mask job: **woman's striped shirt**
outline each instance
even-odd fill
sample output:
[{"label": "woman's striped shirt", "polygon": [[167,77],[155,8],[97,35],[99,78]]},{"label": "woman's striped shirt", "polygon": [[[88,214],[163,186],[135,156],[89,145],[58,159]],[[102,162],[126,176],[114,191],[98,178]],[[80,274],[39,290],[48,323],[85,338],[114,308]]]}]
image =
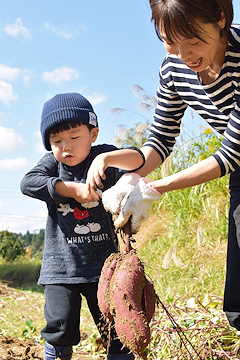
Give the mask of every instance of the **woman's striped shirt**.
[{"label": "woman's striped shirt", "polygon": [[154,148],[159,153],[163,162],[171,152],[176,141],[176,137],[180,134],[180,128],[181,120],[188,105],[193,109],[213,127],[218,133],[223,134],[224,138],[220,147],[214,155],[220,166],[222,175],[233,172],[240,164],[240,26],[232,26],[229,33],[228,46],[225,56],[225,60],[221,72],[216,80],[208,85],[203,85],[197,73],[190,69],[175,55],[167,54],[159,71],[160,81],[159,86],[157,91],[158,103],[154,116],[154,120],[151,126],[150,133],[148,140],[144,146],[149,146]]}]

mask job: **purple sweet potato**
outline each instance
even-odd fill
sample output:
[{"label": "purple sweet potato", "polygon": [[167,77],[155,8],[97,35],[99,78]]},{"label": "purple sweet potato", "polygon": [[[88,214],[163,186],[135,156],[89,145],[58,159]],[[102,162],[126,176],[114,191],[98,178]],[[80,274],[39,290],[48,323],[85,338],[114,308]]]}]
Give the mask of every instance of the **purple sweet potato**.
[{"label": "purple sweet potato", "polygon": [[110,312],[110,282],[118,262],[121,256],[119,253],[112,253],[106,260],[104,264],[102,269],[100,278],[99,280],[97,296],[98,298],[98,303],[100,310],[106,318],[111,322],[113,318]]},{"label": "purple sweet potato", "polygon": [[122,256],[122,259],[118,263],[111,280],[110,285],[110,311],[114,318],[116,331],[120,341],[132,351],[136,355],[143,356],[144,350],[150,341],[150,330],[148,324],[149,323],[143,310],[142,309],[142,303],[143,291],[146,284],[143,264],[132,250],[129,254]]}]

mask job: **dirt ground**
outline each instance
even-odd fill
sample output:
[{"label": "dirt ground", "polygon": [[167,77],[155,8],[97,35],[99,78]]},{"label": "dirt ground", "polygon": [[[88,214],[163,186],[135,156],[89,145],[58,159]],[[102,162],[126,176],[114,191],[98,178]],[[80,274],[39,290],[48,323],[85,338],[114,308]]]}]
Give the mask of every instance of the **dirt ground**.
[{"label": "dirt ground", "polygon": [[[29,360],[33,359],[38,360],[43,360],[43,349],[44,349],[43,345],[38,344],[30,341],[23,341],[16,338],[0,337],[0,360]],[[90,354],[86,354],[79,352],[74,352],[72,360],[89,360],[93,359]],[[106,357],[100,356],[98,358],[94,357],[94,359],[98,360],[102,360]]]},{"label": "dirt ground", "polygon": [[[31,359],[39,360],[43,360],[44,345],[37,343],[27,340],[22,340],[15,337],[11,337],[4,335],[0,335],[0,360],[33,360]],[[74,351],[72,359],[75,360],[103,360],[107,357],[100,355],[96,357],[88,353],[84,353],[79,349]],[[15,289],[8,286],[0,281],[0,296],[6,296],[10,298],[15,298],[23,295],[19,292],[15,291]],[[101,347],[101,344],[97,345]],[[1,334],[1,328],[0,333]]]},{"label": "dirt ground", "polygon": [[21,341],[16,338],[2,337],[0,337],[0,359],[3,360],[14,360],[12,359],[19,360],[39,359],[43,359],[43,346],[38,344],[32,343],[29,341]]}]

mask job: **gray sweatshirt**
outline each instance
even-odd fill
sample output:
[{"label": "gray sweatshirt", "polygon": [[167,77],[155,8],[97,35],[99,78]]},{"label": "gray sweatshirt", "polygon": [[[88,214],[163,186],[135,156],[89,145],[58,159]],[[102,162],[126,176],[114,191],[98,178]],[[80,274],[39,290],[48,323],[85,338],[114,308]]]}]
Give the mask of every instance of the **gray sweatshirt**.
[{"label": "gray sweatshirt", "polygon": [[[111,214],[106,212],[102,204],[101,200],[89,203],[81,204],[71,198],[66,198],[59,195],[55,190],[55,185],[57,181],[72,181],[85,183],[88,170],[94,158],[101,153],[116,150],[115,146],[102,144],[104,145],[93,146],[87,158],[81,163],[75,166],[71,167],[64,165],[56,160],[52,153],[48,153],[40,160],[36,166],[25,175],[21,182],[21,191],[26,195],[46,202],[48,210],[48,214],[45,232],[45,236],[43,256],[40,277],[38,283],[42,285],[47,284],[72,284],[94,282],[98,280],[100,275],[101,269],[106,258],[113,252],[118,251],[118,244],[112,220]],[[104,187],[103,191],[115,184],[122,174],[119,169],[109,167],[106,171],[106,178],[103,182]]]}]

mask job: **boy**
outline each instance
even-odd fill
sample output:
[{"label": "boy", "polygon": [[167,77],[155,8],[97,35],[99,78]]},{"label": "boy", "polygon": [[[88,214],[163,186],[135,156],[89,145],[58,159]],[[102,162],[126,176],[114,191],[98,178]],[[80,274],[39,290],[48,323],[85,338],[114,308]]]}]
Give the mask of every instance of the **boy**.
[{"label": "boy", "polygon": [[[97,287],[101,269],[106,258],[113,252],[119,251],[111,215],[105,211],[96,191],[89,192],[86,184],[87,172],[93,160],[98,154],[116,149],[113,145],[105,145],[91,146],[96,141],[99,129],[96,115],[91,105],[86,98],[76,93],[58,94],[44,104],[41,122],[41,133],[44,146],[49,152],[40,160],[36,166],[25,175],[21,183],[21,190],[24,194],[46,202],[48,210],[43,257],[40,276],[37,284],[44,285],[45,299],[44,315],[47,323],[41,333],[45,341],[44,360],[51,360],[57,358],[65,360],[70,360],[72,356],[72,345],[78,344],[80,340],[79,326],[82,295],[86,297],[87,303],[96,325],[103,339],[108,342],[107,326],[103,319],[97,303]],[[123,348],[113,329],[107,359],[124,360],[130,360],[135,358],[127,348]],[[109,167],[106,171],[106,178],[103,182],[102,191],[110,188],[121,176],[119,169]],[[130,170],[120,163],[125,170]],[[131,166],[135,165],[134,161]]]}]

